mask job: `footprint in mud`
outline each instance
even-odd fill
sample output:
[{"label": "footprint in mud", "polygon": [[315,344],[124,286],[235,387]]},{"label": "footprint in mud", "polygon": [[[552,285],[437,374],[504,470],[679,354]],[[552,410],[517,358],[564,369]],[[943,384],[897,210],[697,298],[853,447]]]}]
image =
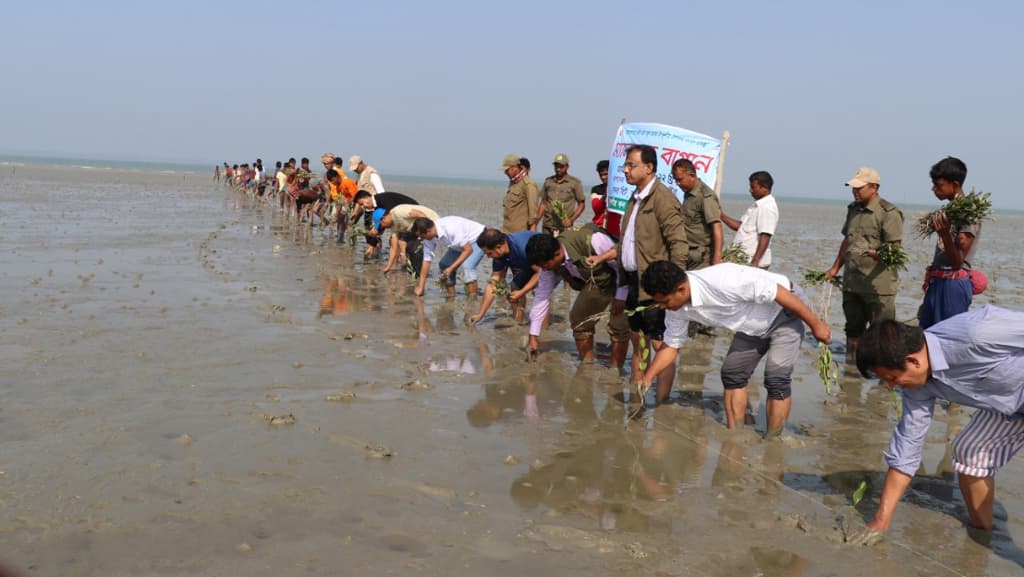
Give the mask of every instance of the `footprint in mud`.
[{"label": "footprint in mud", "polygon": [[381,445],[367,445],[365,448],[367,457],[375,459],[387,459],[397,455],[398,453],[388,447]]},{"label": "footprint in mud", "polygon": [[296,424],[296,419],[294,415],[290,413],[287,414],[277,415],[264,415],[265,418],[271,426],[288,426]]},{"label": "footprint in mud", "polygon": [[379,537],[378,541],[383,547],[389,551],[397,553],[405,553],[415,557],[430,557],[427,545],[421,541],[411,536],[402,534],[387,534]]}]

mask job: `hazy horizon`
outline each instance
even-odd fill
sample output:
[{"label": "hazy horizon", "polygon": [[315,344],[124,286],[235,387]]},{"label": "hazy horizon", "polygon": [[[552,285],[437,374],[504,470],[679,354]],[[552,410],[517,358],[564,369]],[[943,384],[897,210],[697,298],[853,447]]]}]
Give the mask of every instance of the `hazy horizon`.
[{"label": "hazy horizon", "polygon": [[315,1],[283,6],[265,1],[184,2],[159,5],[126,2],[19,4],[9,9],[12,24],[0,43],[10,55],[5,117],[0,123],[0,150],[15,154],[197,164],[311,157],[330,150],[346,158],[358,153],[383,173],[496,180],[502,156],[510,151],[531,158],[538,180],[548,175],[554,154],[569,154],[572,173],[592,183],[594,163],[608,155],[619,120],[669,123],[717,137],[727,129],[732,135],[725,166],[725,192],[743,195],[748,173],[767,169],[776,179],[776,192],[798,191],[815,199],[848,199],[844,183],[861,165],[875,166],[882,176],[882,195],[911,204],[935,204],[927,169],[946,155],[960,156],[970,168],[965,187],[990,191],[998,208],[1024,210],[1024,198],[1014,194],[1014,140],[1024,127],[1016,99],[1024,81],[1011,72],[1024,44],[1016,30],[1024,5],[980,2],[720,3],[690,5],[656,0],[642,7],[602,1],[581,5],[524,0],[512,6],[456,1],[421,4],[389,2],[349,5]]}]

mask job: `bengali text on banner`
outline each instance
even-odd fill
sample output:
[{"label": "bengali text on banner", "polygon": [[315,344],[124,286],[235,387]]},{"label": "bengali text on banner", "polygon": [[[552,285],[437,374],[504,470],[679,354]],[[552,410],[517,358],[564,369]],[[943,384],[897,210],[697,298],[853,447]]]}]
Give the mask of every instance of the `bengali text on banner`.
[{"label": "bengali text on banner", "polygon": [[698,177],[710,187],[714,188],[721,144],[719,139],[685,129],[657,123],[625,123],[618,127],[610,159],[607,205],[609,211],[622,214],[635,188],[627,183],[622,170],[626,159],[626,151],[635,144],[645,144],[654,147],[658,157],[657,177],[677,195],[683,201],[683,192],[676,186],[671,173],[673,163],[680,158],[687,158],[694,164]]}]

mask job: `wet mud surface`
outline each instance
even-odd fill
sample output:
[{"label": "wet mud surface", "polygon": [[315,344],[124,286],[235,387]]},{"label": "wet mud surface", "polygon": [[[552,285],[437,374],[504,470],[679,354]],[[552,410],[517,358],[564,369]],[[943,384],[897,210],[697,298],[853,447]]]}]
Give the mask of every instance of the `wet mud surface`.
[{"label": "wet mud surface", "polygon": [[[970,416],[967,409],[937,410],[921,471],[901,506],[888,540],[870,549],[846,546],[841,536],[874,513],[884,467],[881,456],[896,418],[889,391],[845,368],[838,395],[828,396],[814,370],[815,347],[805,342],[795,378],[792,422],[779,440],[763,441],[763,394],[757,372],[750,390],[759,425],[736,433],[724,430],[718,370],[730,337],[699,337],[685,347],[673,402],[627,418],[639,405],[623,378],[601,363],[577,367],[567,318],[568,296],[559,289],[537,363],[523,363],[523,329],[498,304],[476,328],[464,324],[477,305],[462,296],[447,302],[431,282],[425,299],[416,299],[405,275],[379,275],[380,262],[363,262],[360,246],[338,245],[323,231],[298,225],[273,208],[211,185],[206,176],[0,165],[0,552],[0,561],[20,575],[491,575],[554,574],[695,576],[1012,575],[1024,573],[1024,463],[1016,459],[998,476],[997,529],[986,543],[964,530],[965,513],[949,463],[949,441]],[[790,204],[779,195],[783,223],[773,247],[778,271],[799,278],[804,268],[824,269],[835,258],[843,207]],[[1014,231],[1024,226],[1022,215],[1008,215],[987,226],[981,261],[992,284],[977,301],[1024,309],[1024,272]],[[500,189],[404,182],[393,187],[446,214],[459,214],[491,224],[500,221]],[[913,269],[904,275],[898,309],[901,319],[914,316],[929,243],[909,241]],[[852,494],[864,479],[872,486],[856,510],[850,507]],[[830,307],[834,332],[841,334],[840,297]],[[729,215],[741,214],[745,200],[726,200]],[[607,359],[607,336],[599,329],[599,354]],[[832,346],[842,363],[842,344]]]}]

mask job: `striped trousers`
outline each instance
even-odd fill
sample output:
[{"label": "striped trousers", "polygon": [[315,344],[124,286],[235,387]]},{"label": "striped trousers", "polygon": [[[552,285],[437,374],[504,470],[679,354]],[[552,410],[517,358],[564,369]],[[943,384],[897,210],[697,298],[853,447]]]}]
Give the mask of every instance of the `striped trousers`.
[{"label": "striped trousers", "polygon": [[1024,445],[1024,419],[1019,417],[1012,419],[995,411],[984,409],[978,409],[969,422],[953,441],[953,459],[954,469],[959,473],[976,477],[987,477],[994,476],[997,470],[1007,463]]}]

